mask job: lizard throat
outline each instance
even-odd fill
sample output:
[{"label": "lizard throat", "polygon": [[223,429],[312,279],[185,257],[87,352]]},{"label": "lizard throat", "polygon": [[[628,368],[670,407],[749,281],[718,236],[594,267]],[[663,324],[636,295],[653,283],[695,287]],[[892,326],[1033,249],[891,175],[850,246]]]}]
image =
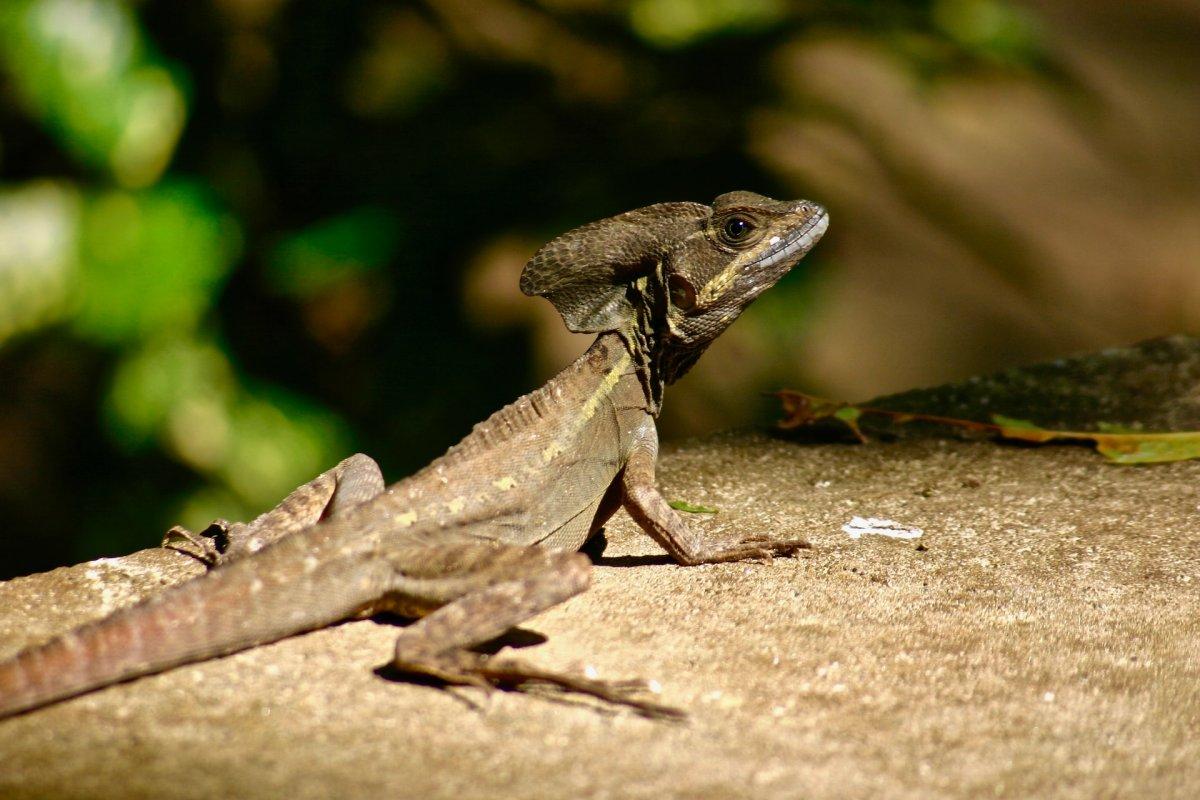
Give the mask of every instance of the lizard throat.
[{"label": "lizard throat", "polygon": [[707,348],[707,343],[689,348],[670,347],[665,343],[668,337],[666,331],[656,332],[643,324],[621,333],[621,339],[627,347],[645,395],[647,412],[657,418],[661,411],[665,386],[673,383],[687,373]]}]

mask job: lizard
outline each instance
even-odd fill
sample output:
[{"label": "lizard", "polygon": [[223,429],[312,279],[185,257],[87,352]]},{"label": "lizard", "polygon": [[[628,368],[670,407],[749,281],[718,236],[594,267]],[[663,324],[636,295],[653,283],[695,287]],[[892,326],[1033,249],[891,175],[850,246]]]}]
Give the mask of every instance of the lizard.
[{"label": "lizard", "polygon": [[416,619],[398,634],[391,665],[402,673],[487,689],[541,682],[655,715],[677,711],[638,697],[633,682],[604,682],[582,675],[554,673],[513,658],[486,655],[474,648],[589,587],[591,560],[579,550],[621,506],[681,566],[788,555],[808,545],[804,540],[749,537],[723,544],[706,541],[689,527],[656,489],[657,428],[664,387],[686,373],[713,340],[813,247],[828,227],[828,213],[813,201],[777,201],[745,190],[718,195],[711,206],[692,202],[658,203],[578,227],[543,245],[525,265],[519,281],[523,294],[548,298],[570,330],[597,335],[586,352],[549,382],[477,424],[467,437],[419,472],[387,487],[374,459],[356,454],[292,492],[279,505],[248,523],[215,522],[198,535],[176,526],[163,543],[206,562],[206,573],[0,662],[0,719],[119,682],[250,648],[350,619],[388,612]]}]

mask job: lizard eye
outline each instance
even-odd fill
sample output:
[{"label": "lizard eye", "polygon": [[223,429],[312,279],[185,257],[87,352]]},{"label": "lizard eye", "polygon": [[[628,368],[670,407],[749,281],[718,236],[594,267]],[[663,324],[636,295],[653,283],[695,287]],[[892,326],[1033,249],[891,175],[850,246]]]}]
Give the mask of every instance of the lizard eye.
[{"label": "lizard eye", "polygon": [[721,237],[726,243],[733,244],[737,244],[745,241],[755,229],[754,223],[746,218],[738,216],[735,216],[728,219],[721,228]]},{"label": "lizard eye", "polygon": [[696,305],[696,291],[693,285],[679,274],[671,274],[667,279],[670,301],[673,306],[681,311],[689,311]]}]

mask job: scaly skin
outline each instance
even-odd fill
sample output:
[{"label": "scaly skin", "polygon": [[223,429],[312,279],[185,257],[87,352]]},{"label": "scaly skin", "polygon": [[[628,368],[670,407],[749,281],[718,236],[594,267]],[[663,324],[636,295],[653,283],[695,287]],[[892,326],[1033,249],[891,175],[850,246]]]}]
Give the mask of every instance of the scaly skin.
[{"label": "scaly skin", "polygon": [[724,546],[702,541],[667,504],[655,487],[656,421],[664,386],[678,378],[751,301],[791,268],[818,241],[828,223],[823,208],[803,201],[778,202],[743,191],[719,196],[712,207],[689,203],[658,204],[584,226],[545,245],[526,266],[520,288],[554,302],[570,329],[599,334],[587,352],[543,387],[498,411],[447,453],[414,475],[386,488],[374,460],[357,454],[300,488],[250,524],[217,522],[199,536],[177,527],[164,544],[191,553],[213,567],[206,575],[0,663],[0,718],[132,678],[248,648],[353,617],[385,610],[420,618],[399,634],[394,666],[447,681],[482,686],[543,681],[657,715],[676,712],[629,694],[628,687],[547,672],[511,659],[489,659],[469,649],[587,588],[591,563],[578,550],[621,505],[679,564],[699,564],[791,553],[807,544],[796,540],[746,540]]}]

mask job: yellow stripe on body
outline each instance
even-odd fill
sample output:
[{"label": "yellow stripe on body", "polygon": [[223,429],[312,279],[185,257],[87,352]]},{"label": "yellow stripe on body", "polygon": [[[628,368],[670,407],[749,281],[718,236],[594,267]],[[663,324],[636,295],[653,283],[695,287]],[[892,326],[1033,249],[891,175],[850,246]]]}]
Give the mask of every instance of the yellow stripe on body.
[{"label": "yellow stripe on body", "polygon": [[632,356],[626,349],[617,361],[604,376],[599,385],[583,404],[578,413],[571,416],[569,426],[552,442],[542,451],[543,462],[547,464],[563,452],[562,440],[576,435],[595,414],[603,400],[610,396],[613,390],[632,362]]}]

